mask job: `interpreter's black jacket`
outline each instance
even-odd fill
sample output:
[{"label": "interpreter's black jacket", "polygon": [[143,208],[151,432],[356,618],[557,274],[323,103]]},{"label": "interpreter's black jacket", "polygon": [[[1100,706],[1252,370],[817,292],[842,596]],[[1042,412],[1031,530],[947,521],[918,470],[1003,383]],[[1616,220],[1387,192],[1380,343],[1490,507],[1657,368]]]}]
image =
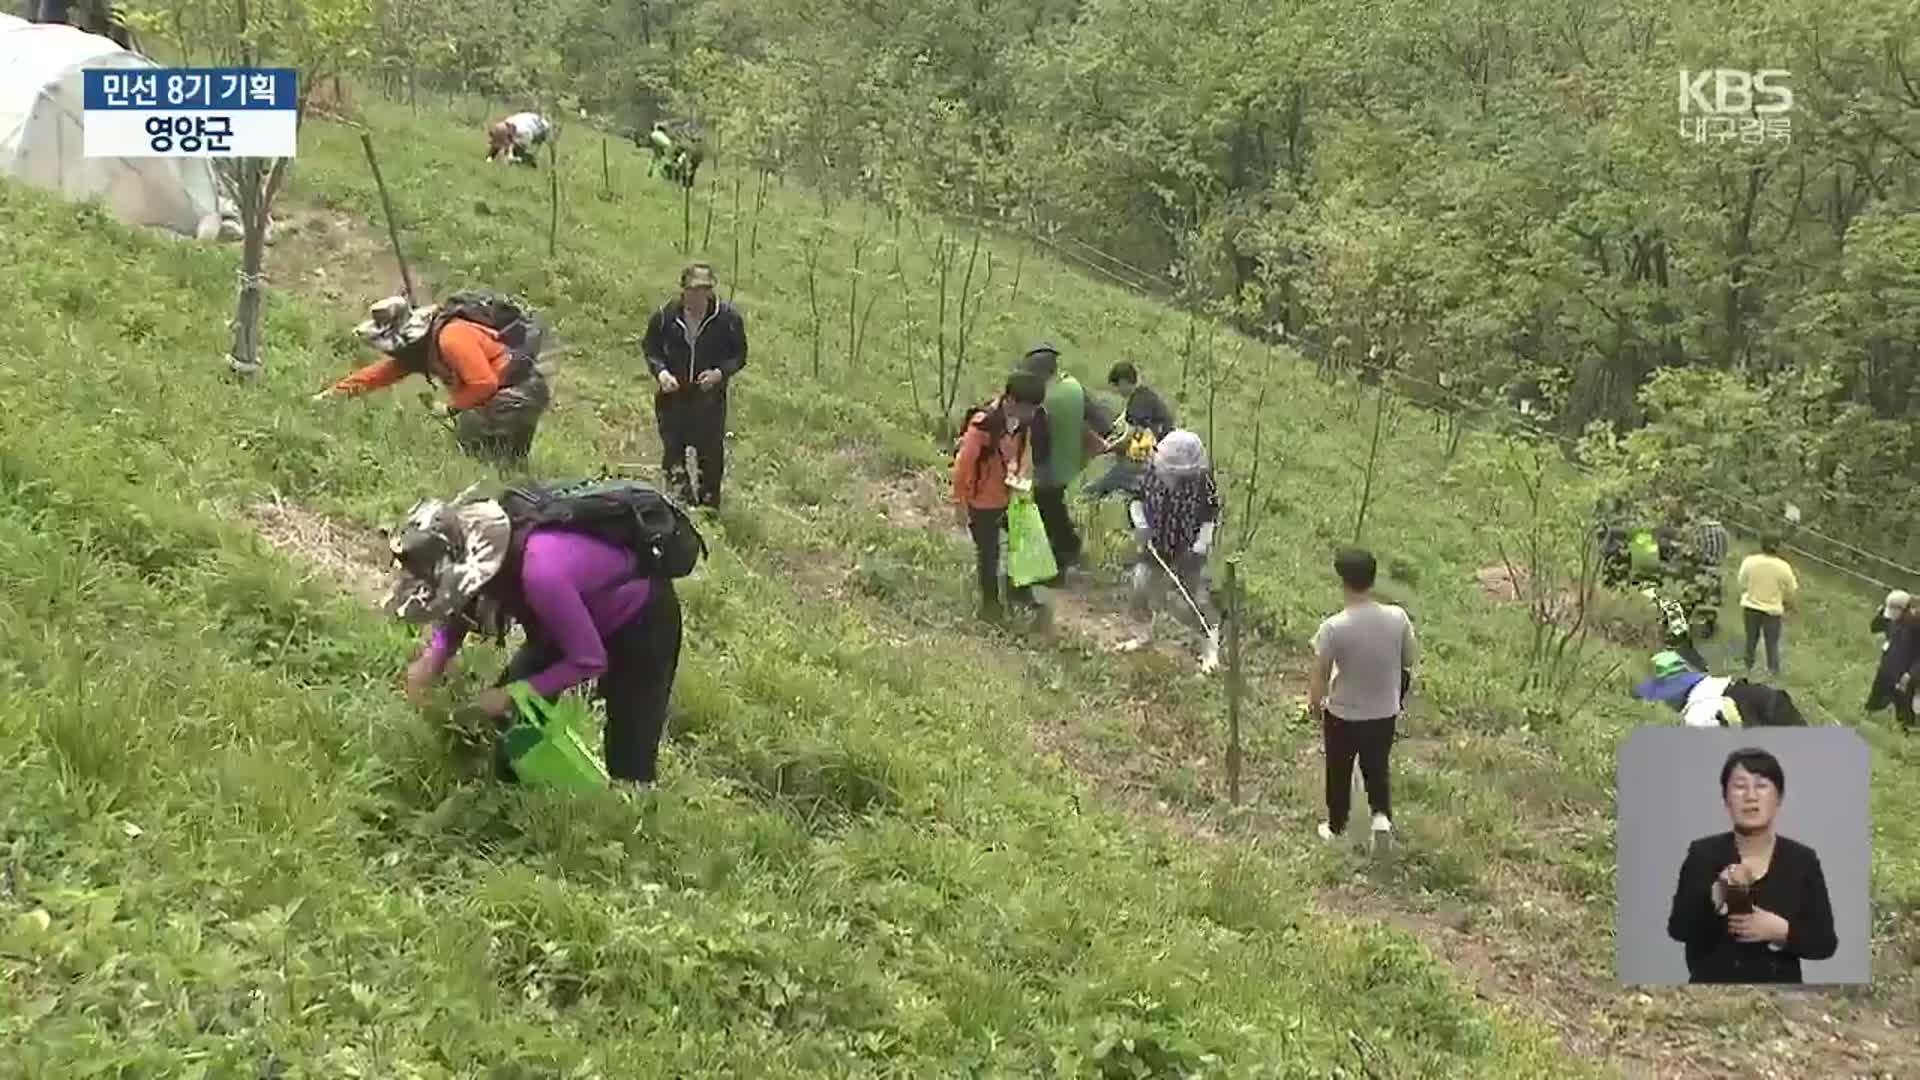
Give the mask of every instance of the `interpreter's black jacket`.
[{"label": "interpreter's black jacket", "polygon": [[1790,928],[1786,942],[1778,947],[1761,942],[1743,943],[1730,936],[1727,916],[1716,912],[1712,893],[1714,882],[1723,869],[1740,861],[1732,831],[1693,841],[1681,866],[1668,924],[1668,936],[1683,944],[1692,983],[1801,983],[1801,960],[1827,960],[1838,950],[1830,899],[1819,859],[1812,848],[1783,836],[1778,836],[1767,874],[1749,888],[1754,906],[1785,918]]}]

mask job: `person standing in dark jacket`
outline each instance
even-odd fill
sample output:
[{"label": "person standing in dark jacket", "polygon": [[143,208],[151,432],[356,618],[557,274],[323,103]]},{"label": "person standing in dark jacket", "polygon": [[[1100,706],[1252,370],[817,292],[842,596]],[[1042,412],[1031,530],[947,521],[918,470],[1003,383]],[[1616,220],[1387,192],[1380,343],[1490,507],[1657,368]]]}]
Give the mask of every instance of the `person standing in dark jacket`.
[{"label": "person standing in dark jacket", "polygon": [[1916,690],[1920,690],[1920,609],[1916,611],[1907,592],[1897,590],[1889,594],[1882,609],[1876,613],[1869,626],[1875,633],[1884,633],[1885,640],[1866,706],[1867,712],[1876,712],[1891,704],[1902,730],[1913,731],[1916,721],[1915,701]]},{"label": "person standing in dark jacket", "polygon": [[[680,297],[655,313],[647,325],[642,348],[656,383],[655,414],[663,448],[663,467],[667,480],[686,503],[719,509],[724,468],[729,383],[747,365],[748,341],[742,317],[735,309],[715,297],[716,278],[710,265],[696,262],[682,271]],[[686,460],[689,449],[696,457],[697,485],[689,481]]]},{"label": "person standing in dark jacket", "polygon": [[1802,983],[1802,960],[1826,960],[1838,950],[1831,902],[1818,855],[1812,848],[1774,832],[1775,820],[1784,796],[1784,773],[1776,757],[1763,749],[1745,748],[1730,753],[1720,772],[1720,787],[1733,830],[1692,841],[1679,873],[1668,924],[1669,937],[1683,944],[1691,983]]}]

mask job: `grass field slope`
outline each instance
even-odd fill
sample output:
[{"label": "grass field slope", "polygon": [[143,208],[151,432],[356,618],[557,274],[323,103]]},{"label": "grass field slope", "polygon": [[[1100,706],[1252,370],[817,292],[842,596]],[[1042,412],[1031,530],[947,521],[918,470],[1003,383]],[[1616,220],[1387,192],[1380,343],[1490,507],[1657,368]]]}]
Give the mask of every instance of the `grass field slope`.
[{"label": "grass field slope", "polygon": [[[574,126],[561,136],[560,230],[548,255],[548,172],[481,166],[480,110],[465,106],[368,111],[410,256],[433,286],[486,285],[524,293],[557,324],[556,404],[534,450],[534,470],[553,478],[656,463],[649,388],[634,339],[691,254],[711,260],[746,316],[753,355],[735,394],[727,511],[708,531],[713,555],[683,589],[689,628],[659,789],[637,802],[502,790],[432,722],[495,672],[498,651],[477,645],[445,702],[423,721],[396,693],[415,638],[369,608],[381,560],[373,533],[414,501],[490,478],[423,415],[411,384],[372,400],[314,406],[311,392],[371,357],[349,331],[370,300],[398,289],[356,130],[310,121],[271,254],[265,379],[244,389],[224,378],[237,253],[135,232],[11,184],[0,186],[0,264],[10,268],[10,333],[0,336],[0,821],[0,1075],[31,1077],[1260,1076],[1898,1075],[1920,1069],[1913,1047],[1920,867],[1912,746],[1857,714],[1873,646],[1864,629],[1873,597],[1809,572],[1807,612],[1791,627],[1789,685],[1827,722],[1855,723],[1874,748],[1876,987],[1851,995],[1632,993],[1611,984],[1613,748],[1646,715],[1612,685],[1572,717],[1547,717],[1515,687],[1529,624],[1475,582],[1499,506],[1464,466],[1492,455],[1476,438],[1454,464],[1422,416],[1404,413],[1384,441],[1366,531],[1427,638],[1430,666],[1400,755],[1401,857],[1368,867],[1316,843],[1317,735],[1300,720],[1302,643],[1332,602],[1326,559],[1351,534],[1371,415],[1292,357],[1220,334],[1215,456],[1245,471],[1260,377],[1265,515],[1243,562],[1253,618],[1245,800],[1229,808],[1220,772],[1224,691],[1173,650],[1117,658],[1099,647],[1118,600],[1118,544],[1053,641],[993,638],[970,625],[970,552],[940,511],[941,448],[914,407],[934,333],[936,220],[884,216],[776,184],[757,211],[755,177],[720,169],[685,208],[631,148]],[[1124,357],[1176,389],[1184,318],[996,238],[959,400],[978,400],[1032,339],[1051,338],[1089,384]],[[1181,411],[1204,432],[1206,405],[1196,377]]]}]

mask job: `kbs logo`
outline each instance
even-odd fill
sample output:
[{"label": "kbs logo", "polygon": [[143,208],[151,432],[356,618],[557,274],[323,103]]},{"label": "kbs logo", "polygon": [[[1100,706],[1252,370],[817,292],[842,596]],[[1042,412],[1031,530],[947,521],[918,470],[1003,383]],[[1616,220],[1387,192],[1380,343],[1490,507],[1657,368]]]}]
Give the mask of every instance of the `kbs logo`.
[{"label": "kbs logo", "polygon": [[1793,109],[1793,92],[1782,84],[1790,74],[1784,69],[1769,69],[1750,72],[1736,69],[1710,69],[1697,72],[1679,70],[1680,132],[1694,142],[1725,142],[1734,139],[1752,145],[1772,140],[1791,141],[1790,119],[1783,115]]}]

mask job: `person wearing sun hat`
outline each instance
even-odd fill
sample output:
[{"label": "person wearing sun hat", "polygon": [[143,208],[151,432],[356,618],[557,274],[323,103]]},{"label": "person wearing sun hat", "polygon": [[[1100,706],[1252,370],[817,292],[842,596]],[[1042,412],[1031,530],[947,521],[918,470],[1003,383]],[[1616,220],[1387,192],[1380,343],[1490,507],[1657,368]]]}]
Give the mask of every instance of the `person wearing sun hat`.
[{"label": "person wearing sun hat", "polygon": [[313,396],[316,402],[338,397],[350,397],[389,387],[414,374],[448,385],[448,399],[430,406],[435,416],[452,420],[456,441],[462,450],[474,456],[519,463],[527,458],[541,418],[551,399],[549,387],[533,361],[531,350],[511,348],[500,331],[465,316],[466,308],[413,307],[404,296],[389,296],[369,306],[369,317],[355,328],[356,334],[384,356]]},{"label": "person wearing sun hat", "polygon": [[1206,639],[1200,661],[1202,673],[1212,673],[1218,666],[1219,621],[1208,590],[1207,559],[1221,510],[1221,502],[1201,438],[1191,431],[1173,430],[1158,444],[1128,510],[1141,551],[1133,572],[1131,614],[1138,627],[1133,637],[1121,646],[1123,651],[1137,651],[1151,641],[1154,596],[1172,579],[1200,619]]},{"label": "person wearing sun hat", "polygon": [[[517,560],[512,522],[498,500],[474,498],[472,487],[453,500],[424,499],[388,535],[396,573],[381,605],[386,614],[430,629],[424,649],[406,670],[405,685],[409,699],[420,705],[473,631],[504,641],[506,630],[517,622],[527,637],[490,688],[472,706],[506,728],[512,706],[507,687],[520,681],[541,698],[553,699],[591,680],[606,707],[605,757],[608,774],[617,781],[651,784],[682,643],[681,607],[671,581],[637,574],[633,553],[593,536],[557,527],[536,528],[524,535]],[[496,750],[496,769],[503,780],[514,778],[502,747]]]}]

